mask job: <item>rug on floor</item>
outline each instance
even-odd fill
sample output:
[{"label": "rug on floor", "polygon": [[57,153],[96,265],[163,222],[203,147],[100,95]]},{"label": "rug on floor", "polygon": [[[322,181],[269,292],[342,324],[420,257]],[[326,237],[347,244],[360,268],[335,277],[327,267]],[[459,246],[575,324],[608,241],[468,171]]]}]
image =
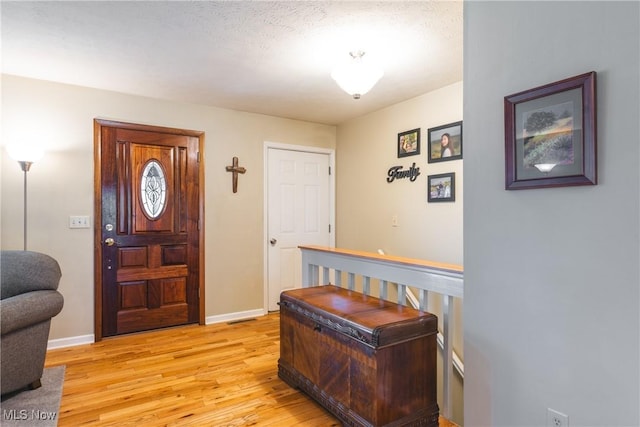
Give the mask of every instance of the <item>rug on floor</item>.
[{"label": "rug on floor", "polygon": [[57,426],[64,379],[65,365],[48,368],[45,368],[41,381],[42,385],[40,388],[33,390],[26,390],[2,399],[0,406],[0,425],[3,427],[53,427]]}]

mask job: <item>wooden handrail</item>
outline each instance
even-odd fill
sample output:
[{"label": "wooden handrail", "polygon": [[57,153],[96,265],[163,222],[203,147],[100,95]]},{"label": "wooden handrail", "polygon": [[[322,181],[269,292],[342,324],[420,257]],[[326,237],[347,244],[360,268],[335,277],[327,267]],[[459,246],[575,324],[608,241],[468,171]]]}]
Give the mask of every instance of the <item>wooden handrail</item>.
[{"label": "wooden handrail", "polygon": [[342,286],[342,273],[347,272],[347,288],[354,290],[357,275],[362,277],[362,292],[370,295],[370,283],[372,278],[380,280],[380,298],[387,299],[388,282],[398,284],[398,304],[407,305],[407,289],[411,287],[419,290],[419,310],[426,310],[429,293],[441,294],[443,299],[442,330],[443,342],[443,404],[442,415],[450,420],[452,412],[452,390],[451,385],[453,377],[453,347],[452,342],[453,298],[463,298],[463,267],[459,265],[353,250],[316,246],[299,246],[302,256],[302,283],[303,287],[329,284],[332,269],[334,273],[335,285]]},{"label": "wooden handrail", "polygon": [[463,274],[463,267],[459,265],[405,257],[348,249],[309,245],[302,245],[298,247],[302,250],[315,251],[342,255],[369,260],[382,261],[389,261],[398,264],[402,264],[410,266],[424,267],[439,270],[459,273]]}]

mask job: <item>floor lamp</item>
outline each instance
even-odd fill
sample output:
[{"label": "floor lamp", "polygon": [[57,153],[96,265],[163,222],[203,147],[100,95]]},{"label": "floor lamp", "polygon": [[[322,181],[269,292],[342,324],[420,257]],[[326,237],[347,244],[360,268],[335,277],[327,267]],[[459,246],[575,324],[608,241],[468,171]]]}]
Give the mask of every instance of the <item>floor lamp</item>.
[{"label": "floor lamp", "polygon": [[23,204],[23,228],[24,232],[23,237],[23,250],[27,251],[27,174],[32,164],[41,159],[44,153],[39,149],[24,147],[13,147],[8,149],[10,155],[13,159],[17,160],[24,174]]}]

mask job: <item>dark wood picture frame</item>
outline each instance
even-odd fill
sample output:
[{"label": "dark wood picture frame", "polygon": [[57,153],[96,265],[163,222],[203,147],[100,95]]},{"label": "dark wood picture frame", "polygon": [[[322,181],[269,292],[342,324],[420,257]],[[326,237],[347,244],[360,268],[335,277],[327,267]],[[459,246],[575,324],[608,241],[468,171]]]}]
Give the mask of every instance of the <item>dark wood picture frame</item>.
[{"label": "dark wood picture frame", "polygon": [[568,186],[597,185],[597,136],[596,113],[596,72],[592,71],[587,73],[504,97],[505,133],[505,189],[510,190]]},{"label": "dark wood picture frame", "polygon": [[[462,159],[463,155],[463,131],[462,133],[463,124],[462,120],[428,129],[428,163],[432,163],[439,162]],[[445,136],[450,146],[446,151],[441,142]]]},{"label": "dark wood picture frame", "polygon": [[427,181],[427,202],[455,202],[455,173],[444,173],[442,174],[429,175]]},{"label": "dark wood picture frame", "polygon": [[420,128],[398,133],[397,144],[397,153],[398,158],[416,155],[420,155]]}]

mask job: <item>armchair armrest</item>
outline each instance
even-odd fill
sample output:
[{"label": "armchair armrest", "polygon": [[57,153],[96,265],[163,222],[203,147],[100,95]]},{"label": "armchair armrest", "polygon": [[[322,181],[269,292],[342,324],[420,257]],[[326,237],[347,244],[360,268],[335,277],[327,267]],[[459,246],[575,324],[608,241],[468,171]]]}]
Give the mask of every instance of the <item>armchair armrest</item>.
[{"label": "armchair armrest", "polygon": [[0,334],[4,335],[21,329],[50,319],[58,314],[62,309],[64,300],[62,295],[58,292],[54,290],[41,290],[27,293],[4,299],[0,303]]},{"label": "armchair armrest", "polygon": [[60,266],[56,260],[48,255],[36,252],[26,251],[2,251],[0,255],[0,281],[2,285],[0,288],[0,298],[3,299],[24,293],[37,290],[57,290],[61,276]]}]

